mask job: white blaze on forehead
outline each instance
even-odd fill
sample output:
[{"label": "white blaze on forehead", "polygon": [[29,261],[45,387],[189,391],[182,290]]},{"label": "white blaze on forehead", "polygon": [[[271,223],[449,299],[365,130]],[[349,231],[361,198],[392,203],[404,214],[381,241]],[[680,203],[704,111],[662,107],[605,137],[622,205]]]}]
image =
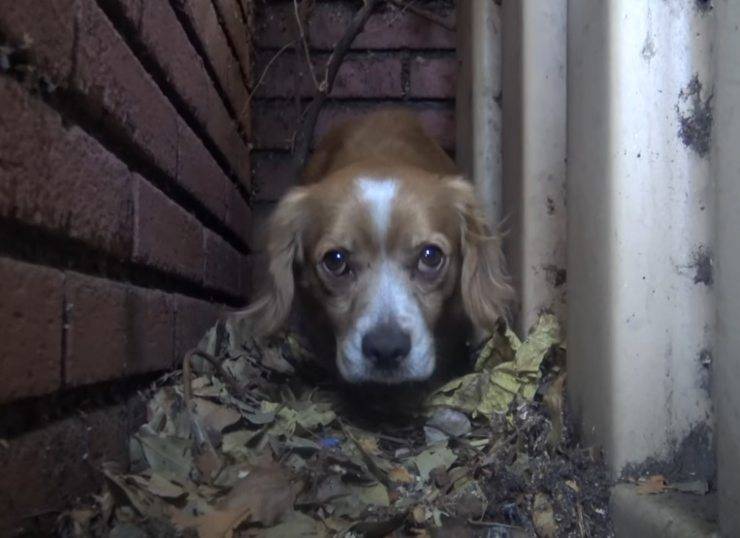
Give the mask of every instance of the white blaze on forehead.
[{"label": "white blaze on forehead", "polygon": [[367,204],[375,226],[381,237],[385,237],[390,225],[392,206],[393,200],[396,195],[398,188],[396,181],[391,179],[358,178],[357,182],[359,189],[359,197]]}]

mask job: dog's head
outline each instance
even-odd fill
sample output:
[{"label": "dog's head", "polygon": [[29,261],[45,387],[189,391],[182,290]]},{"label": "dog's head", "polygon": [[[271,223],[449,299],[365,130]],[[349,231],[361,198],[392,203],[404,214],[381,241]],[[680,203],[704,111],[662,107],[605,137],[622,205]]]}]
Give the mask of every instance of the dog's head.
[{"label": "dog's head", "polygon": [[264,296],[246,311],[257,331],[266,335],[281,327],[290,312],[297,284],[321,306],[335,333],[337,370],[346,381],[390,384],[428,379],[436,368],[435,330],[454,304],[461,304],[470,321],[481,329],[492,330],[512,293],[504,274],[500,238],[490,232],[485,224],[470,183],[458,177],[433,177],[430,173],[412,168],[374,169],[372,175],[360,167],[348,167],[316,184],[294,188],[281,200],[268,225],[269,284]]}]

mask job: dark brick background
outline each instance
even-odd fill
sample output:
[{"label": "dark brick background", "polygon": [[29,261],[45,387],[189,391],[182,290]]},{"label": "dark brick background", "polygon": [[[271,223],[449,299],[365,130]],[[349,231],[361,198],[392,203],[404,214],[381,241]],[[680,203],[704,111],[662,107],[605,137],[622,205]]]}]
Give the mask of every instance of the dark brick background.
[{"label": "dark brick background", "polygon": [[100,464],[107,459],[126,463],[126,437],[140,421],[141,391],[164,371],[173,367],[223,311],[246,303],[251,230],[251,120],[248,103],[252,56],[249,3],[235,0],[0,0],[0,265],[0,480],[0,536],[10,536],[19,528],[46,532],[61,510],[100,484]]}]

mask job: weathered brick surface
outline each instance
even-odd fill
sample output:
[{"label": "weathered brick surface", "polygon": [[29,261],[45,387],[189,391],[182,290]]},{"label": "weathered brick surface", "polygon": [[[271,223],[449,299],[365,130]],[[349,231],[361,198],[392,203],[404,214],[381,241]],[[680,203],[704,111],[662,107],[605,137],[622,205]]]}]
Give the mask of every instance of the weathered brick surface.
[{"label": "weathered brick surface", "polygon": [[412,59],[410,66],[410,96],[414,98],[434,98],[451,99],[455,97],[456,87],[456,78],[458,66],[457,59],[452,55],[441,57],[429,57],[418,55]]},{"label": "weathered brick surface", "polygon": [[[281,101],[264,102],[254,113],[255,129],[255,147],[261,150],[278,149],[284,150],[290,148],[290,142],[297,125],[296,116],[291,108]],[[431,104],[415,103],[411,109],[416,113],[430,135],[446,149],[450,150],[454,148],[454,109],[450,106]],[[321,111],[315,127],[314,145],[334,126],[357,116],[388,105],[382,102],[372,102],[360,105],[355,103],[347,104],[339,102],[325,104]]]},{"label": "weathered brick surface", "polygon": [[216,304],[180,295],[174,297],[176,306],[175,351],[177,360],[181,360],[185,352],[194,347],[209,328],[214,324],[224,311],[222,307]]},{"label": "weathered brick surface", "polygon": [[241,194],[232,186],[228,198],[228,208],[226,221],[227,225],[245,245],[249,245],[250,230],[251,226],[252,214],[251,208],[247,204]]},{"label": "weathered brick surface", "polygon": [[233,109],[238,113],[244,106],[247,94],[247,90],[236,59],[232,53],[211,1],[193,0],[176,0],[176,4],[187,17],[195,31],[225,92],[228,97]]},{"label": "weathered brick surface", "polygon": [[65,128],[59,115],[36,98],[30,97],[18,83],[8,78],[1,78],[0,84],[0,145],[2,152],[0,159],[0,215],[9,217],[78,239],[119,256],[126,257],[130,254],[132,238],[131,198],[131,177],[126,167],[89,136],[76,127]]},{"label": "weathered brick surface", "polygon": [[255,197],[257,202],[273,202],[279,199],[293,184],[293,168],[290,154],[282,152],[258,152],[253,157],[253,182],[256,193]]},{"label": "weathered brick surface", "polygon": [[[238,132],[238,126],[229,115],[204,66],[201,58],[193,47],[172,8],[168,2],[142,2],[142,0],[115,0],[129,23],[134,27],[143,45],[166,75],[168,83],[172,85],[198,123],[224,155],[235,174],[239,175],[242,182],[248,183],[248,170],[244,170],[239,156],[247,150]],[[182,135],[182,124],[179,129]]]},{"label": "weathered brick surface", "polygon": [[202,143],[183,120],[179,120],[177,181],[183,187],[202,203],[215,216],[221,221],[225,221],[228,204],[227,193],[232,185]]},{"label": "weathered brick surface", "polygon": [[175,309],[174,298],[160,291],[135,287],[130,287],[127,293],[127,317],[130,321],[128,333],[124,335],[128,340],[129,354],[126,366],[126,375],[164,370],[173,367],[175,359],[174,351]]},{"label": "weathered brick surface", "polygon": [[193,217],[166,197],[166,195],[141,178],[137,176],[135,200],[135,234],[133,260],[137,262],[152,265],[164,271],[177,274],[197,282],[202,281],[204,260],[203,243],[203,228]]},{"label": "weathered brick surface", "polygon": [[67,313],[65,384],[73,387],[122,377],[125,373],[129,350],[126,335],[133,320],[128,317],[129,310],[126,285],[69,271],[66,275],[65,286],[65,297]]},{"label": "weathered brick surface", "polygon": [[251,48],[251,35],[242,16],[241,11],[235,0],[215,0],[214,4],[224,26],[227,35],[230,40],[240,65],[242,73],[247,74],[251,72],[251,60],[250,56]]},{"label": "weathered brick surface", "polygon": [[[352,44],[353,49],[455,49],[455,34],[438,25],[407,11],[401,11],[395,7],[386,7],[370,17],[365,27]],[[342,36],[357,9],[357,3],[332,0],[324,2],[317,2],[308,26],[309,43],[315,48],[325,50],[333,49]],[[278,48],[293,40],[294,30],[294,18],[292,2],[281,2],[263,9],[257,29],[257,46],[264,48]],[[454,22],[454,10],[441,10],[436,12]]]},{"label": "weathered brick surface", "polygon": [[[337,98],[401,98],[404,93],[402,85],[402,58],[397,54],[368,56],[356,54],[349,54],[345,58],[338,72],[330,96]],[[272,63],[257,93],[259,97],[291,97],[295,95],[297,79],[300,96],[313,96],[316,87],[303,55],[297,57],[291,52],[282,55]],[[315,65],[314,71],[320,81],[324,75],[324,67],[328,58],[328,54],[317,54],[312,57]],[[270,51],[260,54],[257,71],[261,73],[275,54]]]},{"label": "weathered brick surface", "polygon": [[[246,82],[222,32],[247,31],[239,12],[220,1],[223,26],[214,17],[211,0],[191,2],[211,14],[192,23],[216,73],[217,85],[170,3],[141,0],[43,0],[28,2],[0,0],[0,41],[11,46],[10,65],[0,76],[0,220],[32,235],[10,239],[0,247],[0,412],[0,465],[6,470],[0,478],[0,536],[11,535],[21,521],[30,535],[48,535],[57,513],[99,486],[101,461],[125,459],[127,435],[134,425],[125,405],[105,403],[113,392],[135,392],[140,375],[169,368],[182,351],[197,342],[223,309],[220,305],[192,297],[244,296],[249,275],[244,256],[218,235],[227,227],[247,244],[252,214],[241,192],[249,192],[251,167],[246,139],[250,118],[246,100]],[[246,47],[236,53],[243,62],[250,54]],[[40,529],[31,525],[39,518],[47,521]]]},{"label": "weathered brick surface", "polygon": [[0,403],[6,402],[25,397],[50,393],[60,387],[61,361],[63,282],[62,272],[40,266],[28,264],[5,258],[0,258]]},{"label": "weathered brick surface", "polygon": [[245,260],[241,254],[218,236],[206,230],[205,237],[205,284],[209,287],[231,293],[235,295],[242,295],[243,274],[246,270]]},{"label": "weathered brick surface", "polygon": [[4,469],[0,476],[0,536],[16,536],[21,529],[27,533],[22,536],[50,536],[58,513],[71,507],[79,499],[97,490],[102,485],[103,477],[99,470],[104,462],[115,462],[122,466],[127,464],[127,436],[135,428],[134,419],[143,405],[136,396],[127,402],[74,414],[7,440],[7,445],[0,445],[0,466]]},{"label": "weathered brick surface", "polygon": [[175,312],[175,298],[158,290],[127,285],[117,282],[72,272],[67,272],[65,284],[65,297],[67,312],[67,324],[65,376],[65,384],[71,387],[109,380],[131,375],[167,369],[172,366],[174,360]]},{"label": "weathered brick surface", "polygon": [[96,113],[102,118],[109,114],[117,122],[117,128],[123,130],[128,137],[163,170],[174,177],[176,169],[177,139],[177,124],[175,111],[140,64],[123,40],[93,0],[79,0],[79,40],[75,59],[76,65],[73,81],[74,87],[100,108]]},{"label": "weathered brick surface", "polygon": [[70,75],[73,65],[74,43],[74,6],[77,0],[54,0],[23,2],[16,0],[0,0],[0,33],[15,46],[24,46],[32,53],[34,61],[53,82],[61,83]]}]

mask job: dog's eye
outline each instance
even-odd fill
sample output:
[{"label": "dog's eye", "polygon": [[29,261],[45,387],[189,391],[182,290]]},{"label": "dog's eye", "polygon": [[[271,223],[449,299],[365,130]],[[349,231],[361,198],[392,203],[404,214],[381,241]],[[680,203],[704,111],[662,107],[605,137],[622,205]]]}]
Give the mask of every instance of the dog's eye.
[{"label": "dog's eye", "polygon": [[340,249],[332,250],[326,253],[323,258],[322,263],[325,269],[334,276],[342,276],[348,273],[349,269],[348,260],[349,256],[346,250]]},{"label": "dog's eye", "polygon": [[441,267],[444,260],[444,255],[441,249],[434,245],[425,245],[420,254],[418,262],[418,270],[424,273],[430,273],[436,271]]}]

